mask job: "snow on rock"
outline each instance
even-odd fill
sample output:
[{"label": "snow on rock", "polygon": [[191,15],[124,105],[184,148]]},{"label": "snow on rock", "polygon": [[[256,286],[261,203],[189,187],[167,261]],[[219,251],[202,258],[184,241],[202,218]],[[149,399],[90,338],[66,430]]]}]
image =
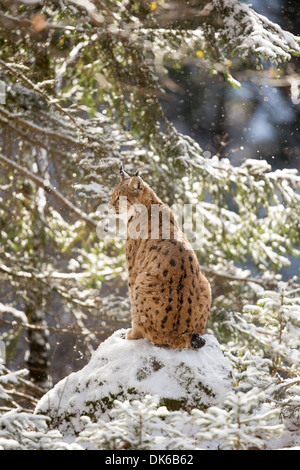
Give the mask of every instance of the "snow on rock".
[{"label": "snow on rock", "polygon": [[52,421],[52,425],[60,430],[64,434],[76,434],[81,431],[83,427],[80,416],[89,416],[94,422],[98,419],[109,420],[108,411],[113,405],[114,400],[125,400],[142,399],[147,395],[158,395],[160,399],[160,405],[164,405],[171,410],[181,409],[189,410],[195,407],[202,409],[215,405],[221,405],[228,391],[232,390],[233,386],[232,371],[229,361],[223,356],[218,342],[214,336],[205,334],[206,343],[204,347],[198,350],[187,349],[177,350],[152,344],[147,339],[133,340],[126,340],[126,328],[117,331],[104,342],[99,347],[94,353],[89,363],[81,370],[71,374],[62,380],[41,399],[34,412],[48,415]]}]

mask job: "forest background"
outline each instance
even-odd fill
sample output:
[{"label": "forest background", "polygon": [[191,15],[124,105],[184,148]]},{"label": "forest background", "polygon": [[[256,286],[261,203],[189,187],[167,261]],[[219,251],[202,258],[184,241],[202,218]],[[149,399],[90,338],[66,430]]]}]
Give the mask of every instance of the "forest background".
[{"label": "forest background", "polygon": [[207,330],[216,336],[237,374],[237,399],[242,401],[254,385],[262,394],[259,402],[276,404],[280,420],[290,432],[285,445],[299,445],[300,292],[299,269],[300,214],[299,75],[299,7],[296,1],[255,1],[251,3],[228,0],[177,2],[60,0],[56,1],[0,1],[0,214],[0,331],[6,354],[0,377],[1,409],[2,414],[18,408],[30,413],[43,393],[59,380],[87,363],[93,350],[116,329],[130,326],[130,308],[126,283],[124,241],[116,239],[99,239],[96,231],[99,205],[108,202],[112,189],[117,184],[120,161],[131,175],[138,169],[165,203],[195,203],[204,227],[203,243],[197,252],[200,265],[212,283],[214,303]]}]

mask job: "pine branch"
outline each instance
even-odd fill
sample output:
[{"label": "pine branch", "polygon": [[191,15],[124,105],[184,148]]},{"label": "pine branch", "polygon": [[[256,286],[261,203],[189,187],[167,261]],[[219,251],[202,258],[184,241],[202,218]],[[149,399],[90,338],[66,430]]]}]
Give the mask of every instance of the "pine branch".
[{"label": "pine branch", "polygon": [[17,79],[21,79],[27,86],[35,92],[39,94],[49,105],[53,106],[61,113],[70,119],[73,124],[79,129],[80,129],[76,121],[72,115],[65,109],[60,106],[55,99],[50,98],[47,93],[40,89],[40,86],[35,84],[22,73],[14,68],[14,64],[9,64],[0,59],[0,65],[8,71],[12,75]]}]

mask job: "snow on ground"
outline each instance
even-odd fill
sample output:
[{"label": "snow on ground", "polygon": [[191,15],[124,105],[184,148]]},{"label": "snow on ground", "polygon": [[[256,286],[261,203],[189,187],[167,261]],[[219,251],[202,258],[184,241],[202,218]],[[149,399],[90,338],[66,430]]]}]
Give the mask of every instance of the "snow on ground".
[{"label": "snow on ground", "polygon": [[232,370],[228,359],[223,356],[219,345],[215,337],[211,335],[205,335],[206,343],[204,347],[198,350],[187,349],[177,350],[154,345],[146,339],[128,341],[125,337],[127,330],[123,329],[117,331],[98,347],[89,363],[81,370],[71,374],[62,380],[40,400],[36,408],[36,413],[42,413],[50,416],[53,426],[57,428],[64,434],[72,435],[81,431],[83,426],[80,416],[88,416],[93,420],[109,420],[108,413],[113,404],[114,400],[131,400],[142,399],[148,394],[159,397],[161,405],[165,405],[170,409],[190,409],[194,407],[205,409],[210,406],[222,404],[226,395],[233,387]]}]

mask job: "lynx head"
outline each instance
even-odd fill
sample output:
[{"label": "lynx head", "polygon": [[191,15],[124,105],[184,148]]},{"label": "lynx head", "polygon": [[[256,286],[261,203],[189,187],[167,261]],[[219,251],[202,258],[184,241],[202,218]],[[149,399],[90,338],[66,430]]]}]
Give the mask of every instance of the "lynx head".
[{"label": "lynx head", "polygon": [[129,212],[134,205],[143,204],[143,198],[146,188],[145,184],[139,175],[139,169],[133,177],[130,177],[124,170],[122,164],[120,168],[119,179],[119,184],[114,188],[111,199],[110,203],[115,209],[117,214],[121,214],[127,210]]}]

